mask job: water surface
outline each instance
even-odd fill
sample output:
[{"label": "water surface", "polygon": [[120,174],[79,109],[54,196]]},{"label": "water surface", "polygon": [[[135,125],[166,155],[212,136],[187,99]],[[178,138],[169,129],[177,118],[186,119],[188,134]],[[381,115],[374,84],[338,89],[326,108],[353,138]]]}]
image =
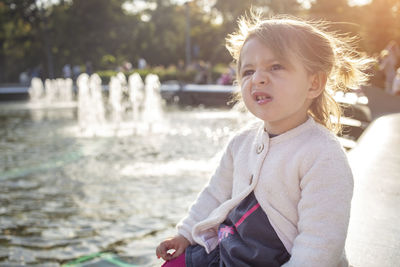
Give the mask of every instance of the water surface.
[{"label": "water surface", "polygon": [[210,176],[219,160],[219,152],[225,145],[230,135],[243,124],[243,116],[233,111],[217,109],[188,109],[170,108],[166,111],[157,131],[95,137],[88,137],[80,134],[75,109],[34,109],[0,104],[0,266],[56,266],[81,256],[102,251],[112,251],[124,258],[143,266],[156,266],[160,264],[154,254],[155,246],[164,238],[174,234],[174,227]]}]

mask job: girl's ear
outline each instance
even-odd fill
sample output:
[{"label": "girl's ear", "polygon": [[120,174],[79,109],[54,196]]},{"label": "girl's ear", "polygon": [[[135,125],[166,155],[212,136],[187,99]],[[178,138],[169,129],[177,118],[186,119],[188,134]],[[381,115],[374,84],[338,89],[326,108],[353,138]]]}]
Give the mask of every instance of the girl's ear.
[{"label": "girl's ear", "polygon": [[308,91],[308,98],[311,99],[317,98],[324,90],[327,82],[327,77],[326,73],[322,72],[317,72],[319,73],[312,74],[311,77],[311,85]]}]

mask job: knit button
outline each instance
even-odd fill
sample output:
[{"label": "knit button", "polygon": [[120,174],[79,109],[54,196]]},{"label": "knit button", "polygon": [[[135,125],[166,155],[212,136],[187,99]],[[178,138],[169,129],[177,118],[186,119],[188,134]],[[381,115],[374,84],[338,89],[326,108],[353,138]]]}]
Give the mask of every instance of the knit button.
[{"label": "knit button", "polygon": [[257,150],[256,152],[258,153],[256,154],[260,154],[263,150],[264,148],[264,144],[262,143],[258,145]]},{"label": "knit button", "polygon": [[250,186],[252,184],[253,180],[253,175],[251,175],[250,180]]}]

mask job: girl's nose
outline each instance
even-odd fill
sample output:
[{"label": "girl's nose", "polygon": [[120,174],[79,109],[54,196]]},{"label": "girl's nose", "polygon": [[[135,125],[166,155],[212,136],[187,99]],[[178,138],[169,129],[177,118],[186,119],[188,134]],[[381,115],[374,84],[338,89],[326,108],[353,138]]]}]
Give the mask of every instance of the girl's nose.
[{"label": "girl's nose", "polygon": [[253,78],[253,83],[256,85],[261,84],[259,85],[263,85],[267,83],[268,82],[268,78],[266,74],[266,73],[261,70],[256,70],[253,75],[252,80]]}]

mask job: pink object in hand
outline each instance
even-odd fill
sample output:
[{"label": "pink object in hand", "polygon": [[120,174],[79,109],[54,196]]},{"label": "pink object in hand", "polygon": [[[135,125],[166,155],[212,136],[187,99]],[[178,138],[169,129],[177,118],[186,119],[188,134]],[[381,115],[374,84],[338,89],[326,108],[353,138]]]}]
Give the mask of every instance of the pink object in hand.
[{"label": "pink object in hand", "polygon": [[167,261],[160,267],[186,267],[185,262],[185,252],[181,254],[181,255],[174,259],[169,261]]}]

